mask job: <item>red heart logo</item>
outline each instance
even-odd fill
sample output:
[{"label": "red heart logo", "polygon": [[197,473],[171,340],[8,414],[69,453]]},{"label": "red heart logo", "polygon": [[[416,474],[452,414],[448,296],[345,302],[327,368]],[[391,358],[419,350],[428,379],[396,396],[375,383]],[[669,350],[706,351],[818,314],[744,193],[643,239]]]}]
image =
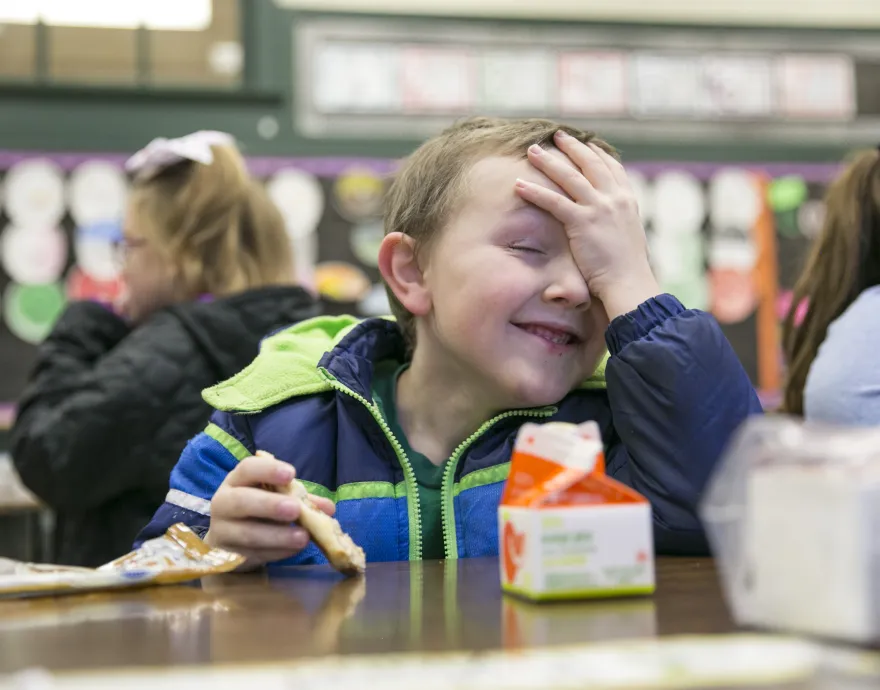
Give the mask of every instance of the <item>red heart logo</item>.
[{"label": "red heart logo", "polygon": [[503,563],[506,582],[510,583],[514,581],[517,573],[522,563],[525,549],[525,534],[517,532],[510,521],[506,521],[503,534],[503,548],[504,558]]}]

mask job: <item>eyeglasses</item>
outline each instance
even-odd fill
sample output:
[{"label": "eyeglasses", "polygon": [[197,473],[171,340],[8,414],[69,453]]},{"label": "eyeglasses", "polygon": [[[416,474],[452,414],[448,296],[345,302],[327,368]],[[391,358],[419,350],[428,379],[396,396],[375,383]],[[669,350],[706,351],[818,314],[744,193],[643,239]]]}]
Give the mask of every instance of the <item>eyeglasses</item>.
[{"label": "eyeglasses", "polygon": [[123,237],[113,242],[113,252],[115,260],[120,264],[124,263],[134,249],[147,245],[147,240],[143,238],[127,238]]}]

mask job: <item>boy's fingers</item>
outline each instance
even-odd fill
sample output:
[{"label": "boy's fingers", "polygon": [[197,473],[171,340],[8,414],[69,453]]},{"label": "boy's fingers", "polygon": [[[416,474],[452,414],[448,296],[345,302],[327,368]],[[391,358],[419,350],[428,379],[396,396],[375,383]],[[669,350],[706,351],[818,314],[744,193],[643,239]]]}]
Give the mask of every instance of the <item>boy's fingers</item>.
[{"label": "boy's fingers", "polygon": [[625,168],[621,162],[613,156],[607,153],[594,143],[590,143],[589,146],[610,170],[616,182],[620,185],[624,185],[629,186],[629,179]]},{"label": "boy's fingers", "polygon": [[517,178],[515,185],[515,192],[526,201],[548,212],[565,225],[573,224],[578,218],[578,212],[581,207],[575,202],[558,193],[543,186]]},{"label": "boy's fingers", "polygon": [[251,520],[224,520],[212,521],[210,528],[211,543],[235,551],[239,549],[251,551],[271,550],[291,554],[304,549],[309,542],[309,535],[303,528],[297,527],[262,523]]},{"label": "boy's fingers", "polygon": [[555,144],[580,169],[582,173],[592,184],[597,190],[606,191],[615,185],[616,180],[610,169],[594,149],[562,131],[558,130],[554,138]]},{"label": "boy's fingers", "polygon": [[332,517],[335,513],[335,504],[328,499],[321,497],[310,495],[309,497],[316,507],[320,509],[323,512]]},{"label": "boy's fingers", "polygon": [[528,150],[528,159],[533,166],[542,172],[551,180],[561,187],[566,194],[574,200],[581,203],[588,203],[594,198],[595,194],[593,187],[579,168],[573,167],[564,159],[564,155],[551,151],[547,151],[537,145],[533,145]]},{"label": "boy's fingers", "polygon": [[284,560],[296,554],[290,550],[256,550],[240,548],[234,551],[246,558],[246,563],[238,570],[246,571],[255,569],[262,565]]},{"label": "boy's fingers", "polygon": [[290,523],[300,518],[301,502],[294,498],[258,488],[246,487],[229,487],[216,493],[211,505],[212,514],[220,516],[224,519],[262,519],[285,523]]},{"label": "boy's fingers", "polygon": [[262,484],[269,484],[277,486],[283,486],[289,483],[295,476],[294,468],[288,464],[273,458],[252,456],[244,459],[228,474],[226,482],[228,486],[236,487],[255,486]]}]

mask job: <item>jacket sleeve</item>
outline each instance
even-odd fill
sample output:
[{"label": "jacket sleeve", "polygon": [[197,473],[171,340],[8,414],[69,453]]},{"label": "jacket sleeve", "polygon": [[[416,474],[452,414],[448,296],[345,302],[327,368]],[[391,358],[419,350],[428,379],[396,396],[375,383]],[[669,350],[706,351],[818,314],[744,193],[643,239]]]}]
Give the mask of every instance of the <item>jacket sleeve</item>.
[{"label": "jacket sleeve", "polygon": [[146,540],[161,536],[173,524],[184,523],[200,536],[206,534],[210,521],[210,505],[212,497],[227,475],[240,460],[254,454],[254,445],[246,417],[216,411],[205,430],[188,443],[171,474],[169,490],[165,502],[157,511],[149,523],[136,538],[134,548],[138,548]]},{"label": "jacket sleeve", "polygon": [[11,438],[12,459],[26,486],[55,509],[85,511],[126,490],[147,483],[165,483],[156,473],[167,472],[167,465],[155,462],[156,440],[160,427],[169,420],[169,401],[175,400],[189,380],[186,367],[193,365],[193,346],[170,315],[158,314],[147,324],[131,332],[119,318],[97,304],[73,304],[62,316],[46,342],[41,346],[34,371],[21,399]]},{"label": "jacket sleeve", "polygon": [[605,336],[611,355],[606,370],[607,389],[617,441],[609,450],[607,473],[637,490],[652,502],[655,544],[658,553],[700,555],[709,550],[697,513],[698,502],[709,477],[733,432],[749,415],[762,413],[758,398],[737,357],[714,318],[704,312],[686,309],[672,295],[661,295],[640,305],[637,310],[613,320]]}]

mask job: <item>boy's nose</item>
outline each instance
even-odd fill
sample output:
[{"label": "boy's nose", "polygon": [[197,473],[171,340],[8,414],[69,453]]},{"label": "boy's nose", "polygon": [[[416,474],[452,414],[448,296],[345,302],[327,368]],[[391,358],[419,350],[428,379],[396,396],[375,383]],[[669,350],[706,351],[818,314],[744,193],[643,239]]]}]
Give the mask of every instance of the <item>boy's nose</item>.
[{"label": "boy's nose", "polygon": [[553,272],[550,281],[545,289],[543,297],[545,301],[560,304],[572,309],[585,310],[591,306],[591,296],[585,280],[576,265],[573,259],[568,259]]}]

